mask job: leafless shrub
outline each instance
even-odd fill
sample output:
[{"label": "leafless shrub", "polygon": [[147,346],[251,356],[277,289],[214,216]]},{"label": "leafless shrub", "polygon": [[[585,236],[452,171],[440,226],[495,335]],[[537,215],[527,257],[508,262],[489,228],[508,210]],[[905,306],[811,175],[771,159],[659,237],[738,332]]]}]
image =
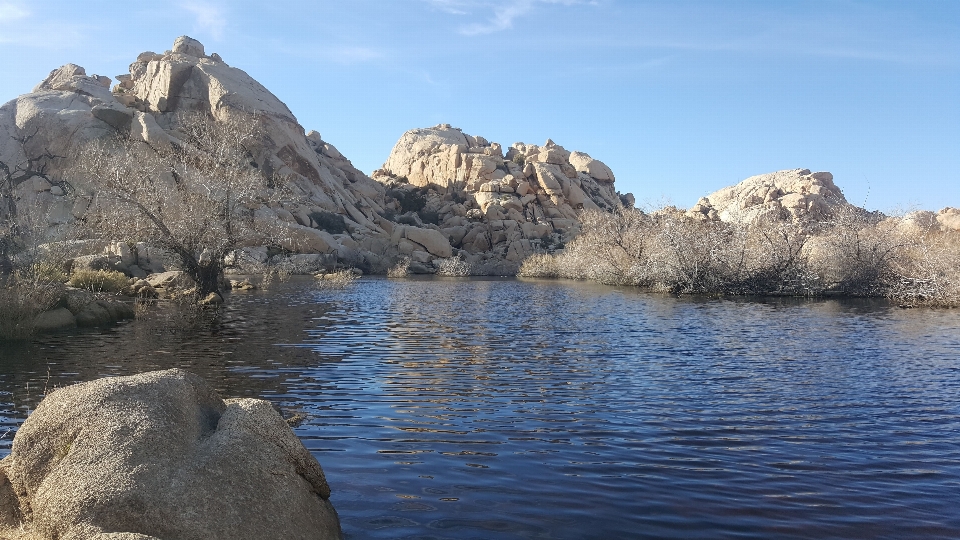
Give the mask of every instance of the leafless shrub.
[{"label": "leafless shrub", "polygon": [[960,306],[960,231],[928,232],[926,233],[913,233],[914,238],[903,249],[904,255],[892,261],[891,266],[896,277],[887,288],[887,296],[904,306],[938,306],[945,307]]},{"label": "leafless shrub", "polygon": [[540,278],[553,278],[562,277],[559,271],[557,263],[557,257],[544,253],[531,255],[522,262],[517,274],[519,277]]},{"label": "leafless shrub", "polygon": [[402,278],[410,275],[410,267],[411,261],[409,257],[401,257],[394,266],[387,271],[387,276],[391,278]]},{"label": "leafless shrub", "polygon": [[317,287],[321,289],[342,289],[352,284],[360,278],[361,273],[353,268],[349,269],[344,269],[329,273],[322,273],[315,276],[317,280]]},{"label": "leafless shrub", "polygon": [[259,136],[257,118],[237,113],[232,120],[217,120],[201,115],[179,117],[176,128],[183,141],[173,141],[169,147],[152,147],[130,136],[120,136],[110,141],[97,141],[82,149],[78,156],[79,170],[85,176],[99,179],[95,202],[84,219],[89,234],[146,242],[175,254],[181,267],[199,284],[197,296],[201,298],[218,291],[226,254],[243,245],[269,243],[275,232],[265,223],[255,222],[252,209],[270,200],[277,192],[276,179],[264,176],[258,168],[252,166],[254,143]]},{"label": "leafless shrub", "polygon": [[34,333],[34,322],[39,314],[56,306],[63,296],[63,286],[58,284],[12,283],[7,282],[6,286],[0,287],[0,331],[0,341],[29,339]]},{"label": "leafless shrub", "polygon": [[444,259],[440,262],[438,269],[437,267],[436,275],[440,276],[455,277],[464,277],[472,275],[473,270],[472,265],[463,259],[462,257],[457,256]]}]

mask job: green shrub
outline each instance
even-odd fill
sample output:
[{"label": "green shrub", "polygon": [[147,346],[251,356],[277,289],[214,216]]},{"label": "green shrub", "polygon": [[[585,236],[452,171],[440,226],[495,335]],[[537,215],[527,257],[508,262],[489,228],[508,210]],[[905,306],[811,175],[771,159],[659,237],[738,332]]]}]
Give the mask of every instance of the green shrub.
[{"label": "green shrub", "polygon": [[113,271],[81,269],[74,272],[70,279],[70,285],[77,288],[89,290],[93,292],[103,292],[118,293],[123,292],[130,286],[130,280],[121,272]]}]

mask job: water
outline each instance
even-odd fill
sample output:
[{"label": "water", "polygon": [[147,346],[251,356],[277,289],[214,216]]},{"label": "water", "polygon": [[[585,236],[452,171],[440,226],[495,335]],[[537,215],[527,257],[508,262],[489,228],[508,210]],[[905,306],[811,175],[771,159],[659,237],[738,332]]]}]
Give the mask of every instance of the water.
[{"label": "water", "polygon": [[[295,430],[325,469],[348,538],[512,539],[649,538],[960,538],[960,311],[904,310],[876,301],[769,301],[680,299],[572,282],[449,279],[407,280],[365,279],[345,290],[313,291],[311,281],[294,281],[265,292],[233,293],[222,320],[193,329],[149,319],[103,331],[45,337],[32,345],[4,346],[0,355],[0,431],[13,430],[48,387],[101,377],[178,366],[207,377],[225,396],[260,396],[308,419]],[[12,433],[0,440],[6,454]]]}]

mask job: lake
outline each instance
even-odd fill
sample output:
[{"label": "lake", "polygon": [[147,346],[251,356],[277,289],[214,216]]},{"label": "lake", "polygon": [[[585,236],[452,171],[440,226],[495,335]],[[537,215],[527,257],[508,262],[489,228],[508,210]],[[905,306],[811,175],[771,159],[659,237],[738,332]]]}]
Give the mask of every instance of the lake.
[{"label": "lake", "polygon": [[902,310],[883,301],[678,298],[575,282],[437,278],[394,280],[367,277],[343,290],[318,290],[311,277],[277,284],[267,290],[232,293],[219,319],[188,326],[159,308],[136,321],[108,329],[45,336],[32,343],[0,347],[0,454],[6,455],[16,427],[49,388],[107,376],[180,366],[208,379],[226,397],[259,396],[307,419],[295,431],[324,467],[347,538],[495,539],[678,538],[960,538],[960,310]]}]

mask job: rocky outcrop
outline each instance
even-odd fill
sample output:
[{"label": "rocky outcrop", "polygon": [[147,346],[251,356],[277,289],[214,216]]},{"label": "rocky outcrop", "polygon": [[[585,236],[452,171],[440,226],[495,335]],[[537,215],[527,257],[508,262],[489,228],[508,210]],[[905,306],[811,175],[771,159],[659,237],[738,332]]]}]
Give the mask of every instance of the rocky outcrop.
[{"label": "rocky outcrop", "polygon": [[960,209],[951,207],[947,207],[940,210],[936,215],[936,219],[937,223],[942,230],[960,231]]},{"label": "rocky outcrop", "polygon": [[[542,146],[515,142],[505,153],[500,144],[467,134],[447,124],[408,131],[399,139],[381,170],[374,172],[372,177],[386,186],[386,210],[400,215],[397,220],[420,229],[434,229],[444,235],[456,254],[479,266],[501,263],[504,269],[517,264],[535,251],[562,245],[578,233],[578,213],[586,209],[611,211],[625,204],[633,205],[632,195],[621,196],[614,188],[615,177],[608,166],[584,153],[569,151],[549,140]],[[392,233],[401,253],[417,258],[418,251],[436,255],[436,251],[419,249],[415,239],[410,244],[410,228],[404,234]]]},{"label": "rocky outcrop", "polygon": [[338,516],[329,500],[330,490],[319,464],[269,403],[258,399],[221,399],[209,385],[194,375],[175,369],[125,377],[107,378],[55,390],[46,397],[15,434],[11,454],[0,462],[0,535],[4,538],[81,540],[95,538],[182,539],[333,539],[341,537]]},{"label": "rocky outcrop", "polygon": [[294,252],[338,252],[343,246],[335,239],[331,245],[320,245],[312,232],[321,228],[310,216],[325,213],[341,214],[346,231],[354,240],[388,234],[377,224],[383,211],[383,187],[355,168],[336,148],[312,131],[307,134],[285,104],[242,70],[227,65],[217,54],[207,55],[202,44],[185,36],[176,39],[172,49],[161,54],[142,52],[111,91],[109,77],[87,75],[85,69],[70,63],[55,70],[31,92],[0,107],[0,161],[14,166],[42,153],[54,156],[46,161],[46,174],[53,182],[37,177],[18,185],[14,194],[21,208],[40,208],[43,216],[52,226],[67,223],[84,215],[95,198],[98,183],[96,178],[78,178],[74,165],[77,151],[87,143],[126,132],[158,149],[181,143],[178,123],[184,113],[203,112],[220,121],[240,115],[256,118],[262,135],[251,149],[251,165],[266,175],[285,178],[291,197],[256,209],[257,219],[288,226],[291,230],[284,248]]},{"label": "rocky outcrop", "polygon": [[688,211],[688,215],[705,219],[726,221],[749,222],[759,219],[782,220],[786,219],[801,220],[829,217],[837,207],[850,207],[839,188],[833,182],[833,175],[828,172],[812,172],[807,169],[795,169],[775,172],[751,177],[733,186],[727,187],[702,198]]},{"label": "rocky outcrop", "polygon": [[[229,65],[192,38],[181,36],[167,52],[142,52],[110,89],[111,78],[88,74],[84,68],[70,63],[55,70],[31,92],[0,107],[0,161],[15,165],[44,154],[45,178],[35,177],[17,185],[14,196],[23,208],[37,209],[53,228],[97,212],[98,178],[86,178],[76,169],[77,150],[89,143],[123,133],[159,151],[184,146],[183,115],[198,112],[219,121],[254,118],[261,133],[250,147],[250,171],[284,181],[285,195],[250,207],[256,230],[282,231],[273,244],[292,254],[320,254],[336,258],[339,264],[360,266],[368,272],[384,271],[399,256],[415,257],[428,270],[450,256],[466,258],[493,273],[509,273],[521,259],[537,250],[558,247],[578,233],[577,213],[585,209],[610,210],[633,202],[633,197],[616,193],[611,169],[583,152],[570,152],[549,140],[544,146],[518,143],[507,149],[446,125],[410,131],[402,136],[375,180],[356,169],[348,159],[315,131],[306,132],[286,105],[245,72]],[[148,246],[114,245],[105,252],[87,252],[91,263],[122,271],[136,279],[165,269],[159,257],[152,257]]]}]

